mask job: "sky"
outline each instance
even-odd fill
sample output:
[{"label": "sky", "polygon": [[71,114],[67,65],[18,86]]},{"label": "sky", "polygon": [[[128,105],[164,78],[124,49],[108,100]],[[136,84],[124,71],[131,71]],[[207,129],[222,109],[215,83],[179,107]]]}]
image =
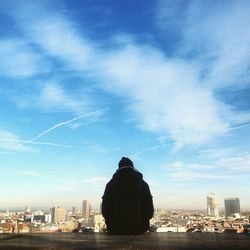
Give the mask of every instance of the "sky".
[{"label": "sky", "polygon": [[18,0],[12,1],[0,0],[0,174],[1,178],[0,198],[0,208],[13,207],[24,207],[28,203],[31,207],[81,206],[82,200],[87,200],[98,209],[105,186],[117,169],[121,156],[129,157],[150,187],[155,206],[170,209],[206,209],[206,196],[214,192],[219,208],[224,209],[224,198],[239,197],[242,209],[250,209],[249,188],[250,166],[250,14],[250,2],[242,0],[212,1],[164,0],[87,0],[81,1],[73,0]]}]

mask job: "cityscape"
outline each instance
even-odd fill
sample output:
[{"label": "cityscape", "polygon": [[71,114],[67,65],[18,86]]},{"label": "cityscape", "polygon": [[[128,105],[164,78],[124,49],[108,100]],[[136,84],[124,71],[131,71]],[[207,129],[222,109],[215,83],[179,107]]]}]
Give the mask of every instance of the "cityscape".
[{"label": "cityscape", "polygon": [[[65,233],[69,232],[80,233],[106,233],[106,227],[104,219],[101,213],[101,204],[99,210],[94,210],[88,200],[83,200],[80,207],[74,206],[70,209],[58,206],[45,210],[32,210],[30,206],[26,206],[24,209],[16,210],[0,211],[0,233]],[[225,210],[219,211],[215,194],[211,193],[207,198],[207,210],[169,210],[161,208],[155,208],[154,216],[150,222],[150,232],[164,233],[173,232],[200,232],[223,233],[242,233],[246,234],[250,233],[250,210],[242,211],[240,208],[240,199],[237,197],[224,198],[224,204]]]}]

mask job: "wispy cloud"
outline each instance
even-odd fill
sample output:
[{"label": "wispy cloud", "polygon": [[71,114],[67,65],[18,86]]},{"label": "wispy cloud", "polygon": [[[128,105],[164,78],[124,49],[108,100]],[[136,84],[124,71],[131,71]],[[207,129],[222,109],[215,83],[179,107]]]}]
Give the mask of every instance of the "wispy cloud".
[{"label": "wispy cloud", "polygon": [[224,157],[214,161],[209,164],[203,163],[187,163],[180,161],[165,164],[162,168],[167,172],[170,177],[176,180],[192,180],[197,179],[195,180],[210,179],[222,179],[220,180],[233,178],[237,181],[245,177],[242,173],[249,173],[250,169],[250,154],[244,154],[240,156],[228,157]]},{"label": "wispy cloud", "polygon": [[[200,137],[200,141],[205,141],[212,136],[216,130],[218,135],[223,134],[236,124],[244,123],[249,121],[249,112],[233,111],[232,106],[223,105],[223,103],[218,102],[214,94],[217,89],[229,87],[233,85],[236,88],[246,86],[249,81],[249,73],[250,38],[247,25],[250,21],[248,11],[250,7],[249,2],[244,1],[239,4],[233,1],[229,1],[225,4],[221,2],[212,3],[208,1],[187,1],[183,6],[183,1],[158,1],[158,6],[156,9],[156,24],[165,36],[166,42],[169,36],[175,36],[179,42],[174,45],[174,57],[195,67],[197,72],[193,71],[193,75],[198,80],[195,84],[197,87],[209,92],[213,100],[212,103],[205,96],[204,103],[196,103],[204,113],[206,117],[204,121],[208,124],[216,118],[215,124],[217,125],[218,121],[223,122],[225,131],[219,131],[223,130],[223,126],[217,127],[212,133],[207,126],[202,126],[205,131],[200,131],[203,135],[208,134],[207,138]],[[182,81],[189,87],[192,86],[189,77]],[[187,101],[187,108],[196,113],[189,101]],[[196,124],[202,125],[194,115],[190,115],[190,119],[199,122]],[[186,123],[183,127],[184,135],[188,128]],[[201,96],[199,92],[193,91],[195,96]],[[208,112],[211,107],[215,112]],[[196,131],[199,134],[198,128],[194,127]],[[181,135],[181,130],[176,133]],[[201,116],[203,121],[205,116]],[[205,108],[208,104],[209,109]],[[172,27],[175,27],[174,33]],[[180,86],[184,84],[179,82]],[[181,111],[185,111],[182,107]],[[174,68],[177,68],[175,63]]]},{"label": "wispy cloud", "polygon": [[216,161],[216,165],[223,168],[227,170],[232,170],[238,172],[238,171],[243,172],[247,171],[248,173],[250,170],[250,153],[239,156],[231,157],[225,157],[220,159]]},{"label": "wispy cloud", "polygon": [[[71,85],[65,86],[61,83],[59,77],[58,79],[37,81],[35,85],[33,82],[27,83],[26,85],[20,86],[9,91],[8,95],[12,97],[10,98],[17,104],[18,108],[23,109],[33,109],[49,113],[55,112],[66,113],[72,113],[75,115],[79,115],[92,109],[96,106],[94,100],[90,98],[86,90],[81,87],[77,88],[71,88]],[[19,94],[20,90],[23,92]]]},{"label": "wispy cloud", "polygon": [[104,177],[93,177],[85,179],[82,181],[85,183],[102,184],[100,185],[106,184],[109,180],[108,178]]},{"label": "wispy cloud", "polygon": [[122,149],[121,147],[111,148],[106,146],[100,145],[94,141],[92,142],[88,142],[86,146],[85,147],[87,150],[92,151],[96,153],[108,154],[108,153],[120,151]]},{"label": "wispy cloud", "polygon": [[164,169],[171,170],[202,170],[206,170],[212,169],[216,167],[212,164],[193,163],[185,163],[181,161],[176,161],[178,162],[169,163],[163,166]]},{"label": "wispy cloud", "polygon": [[44,142],[34,141],[24,140],[9,138],[1,138],[0,141],[7,143],[18,143],[25,144],[42,145],[53,146],[57,147],[68,148],[74,148],[73,146],[60,144],[49,142]]},{"label": "wispy cloud", "polygon": [[215,180],[232,179],[236,177],[233,175],[224,175],[226,174],[220,175],[209,173],[201,173],[197,172],[181,171],[177,171],[179,172],[171,173],[169,176],[174,179],[183,180],[199,180],[201,181],[205,179],[210,180]]},{"label": "wispy cloud", "polygon": [[200,150],[199,157],[207,159],[207,158],[212,159],[216,159],[232,155],[234,151],[234,149],[232,148],[222,148],[216,147],[214,148],[209,148]]},{"label": "wispy cloud", "polygon": [[19,39],[6,39],[4,40],[0,40],[0,55],[1,59],[0,64],[0,75],[18,78],[30,77],[34,75],[44,73],[48,71],[50,67],[48,62],[39,54],[33,51],[31,47],[23,41]]},{"label": "wispy cloud", "polygon": [[207,180],[221,180],[233,178],[237,178],[240,177],[227,171],[222,173],[219,172],[220,168],[217,166],[215,162],[211,164],[193,163],[187,163],[180,161],[176,161],[178,162],[169,163],[163,166],[162,168],[166,170],[168,174],[168,175],[171,179],[180,181],[183,180],[189,181],[194,180],[198,181]]},{"label": "wispy cloud", "polygon": [[31,153],[37,152],[37,150],[33,148],[23,144],[22,141],[19,140],[18,136],[13,133],[6,131],[0,131],[0,148],[5,150],[17,152],[33,152]]},{"label": "wispy cloud", "polygon": [[4,151],[0,151],[0,154],[7,155],[12,154],[14,152]]},{"label": "wispy cloud", "polygon": [[140,151],[133,154],[132,157],[134,159],[136,159],[142,155],[151,151],[157,150],[158,149],[162,147],[158,145],[156,146],[154,146],[146,148]]},{"label": "wispy cloud", "polygon": [[[99,81],[98,87],[125,99],[136,118],[138,124],[141,129],[157,132],[170,136],[175,143],[176,150],[185,146],[209,143],[214,139],[227,133],[231,127],[240,125],[242,121],[230,105],[226,104],[216,96],[215,91],[223,86],[235,85],[240,81],[239,86],[246,83],[248,67],[249,43],[248,26],[249,16],[243,6],[236,5],[229,3],[229,7],[232,5],[237,8],[224,8],[222,3],[211,4],[195,1],[188,2],[186,8],[179,7],[169,16],[169,5],[159,0],[159,5],[156,9],[157,23],[164,31],[164,26],[170,19],[170,24],[175,24],[181,38],[172,56],[168,56],[161,50],[155,46],[136,43],[132,36],[119,37],[116,45],[114,37],[110,41],[114,47],[104,50],[89,40],[81,29],[81,33],[76,24],[70,20],[64,15],[46,8],[46,4],[38,3],[22,6],[14,16],[29,41],[39,46],[44,53],[64,63],[66,69],[80,73],[88,71],[89,77]],[[46,85],[42,91],[40,103],[46,107],[47,102],[49,106],[64,107],[72,111],[79,108],[82,104],[69,97],[65,96],[58,85]],[[248,122],[250,118],[248,114],[240,112],[245,116],[244,122]],[[50,129],[38,135],[38,138],[51,131]],[[211,15],[203,15],[208,10]],[[171,2],[172,10],[175,3]],[[179,17],[178,12],[182,15],[183,19]],[[234,16],[237,22],[232,21]]]},{"label": "wispy cloud", "polygon": [[244,124],[237,126],[232,127],[228,129],[228,131],[242,129],[242,128],[246,128],[250,127],[250,123],[246,123],[248,124]]},{"label": "wispy cloud", "polygon": [[50,56],[60,60],[65,63],[72,70],[78,70],[82,71],[89,68],[89,61],[93,56],[91,42],[90,42],[79,35],[81,33],[79,28],[70,20],[61,13],[56,10],[54,5],[48,1],[38,1],[30,2],[16,1],[16,5],[20,7],[11,11],[13,16],[22,29],[26,36],[27,40],[40,46],[44,53]]},{"label": "wispy cloud", "polygon": [[29,176],[37,177],[42,176],[39,172],[31,170],[31,171],[16,170],[15,172],[14,170],[14,174],[20,175]]},{"label": "wispy cloud", "polygon": [[158,131],[169,134],[176,143],[177,148],[187,145],[205,143],[219,135],[230,126],[229,122],[223,119],[223,113],[227,106],[218,101],[210,90],[204,86],[200,85],[197,69],[191,65],[184,61],[169,59],[160,51],[152,47],[146,47],[129,44],[120,50],[115,51],[108,56],[103,63],[104,71],[109,80],[106,86],[108,90],[116,94],[123,96],[131,101],[131,108],[138,116],[142,128],[147,130]]},{"label": "wispy cloud", "polygon": [[[233,1],[222,2],[198,1],[194,0],[185,2],[183,6],[183,1],[169,1],[159,0],[156,10],[156,23],[167,40],[169,34],[177,36],[178,40],[176,48],[176,55],[180,57],[184,56],[184,60],[188,60],[196,64],[200,70],[200,74],[205,77],[204,82],[212,88],[220,88],[232,85],[236,86],[241,86],[246,84],[248,80],[247,73],[249,70],[250,38],[248,30],[248,25],[250,18],[248,14],[250,6],[249,1],[242,1],[240,3]],[[174,27],[177,32],[173,32],[172,27]]]},{"label": "wispy cloud", "polygon": [[81,93],[81,98],[78,98],[72,94],[70,95],[60,84],[53,82],[49,82],[47,83],[42,85],[42,86],[39,90],[40,92],[38,98],[35,102],[39,108],[49,111],[63,111],[77,113],[77,114],[81,113],[90,107],[90,102],[88,97],[83,93]]},{"label": "wispy cloud", "polygon": [[109,179],[105,177],[99,176],[95,176],[97,177],[92,177],[86,178],[82,180],[81,179],[63,180],[58,180],[61,182],[60,187],[57,187],[53,189],[56,191],[63,191],[76,193],[80,193],[84,192],[85,189],[86,191],[86,183],[88,189],[92,189],[102,187],[107,183]]}]

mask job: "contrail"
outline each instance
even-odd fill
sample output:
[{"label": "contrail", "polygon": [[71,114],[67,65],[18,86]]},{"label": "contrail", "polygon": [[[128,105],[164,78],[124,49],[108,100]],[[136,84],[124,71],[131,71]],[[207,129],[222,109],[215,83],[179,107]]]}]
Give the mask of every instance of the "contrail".
[{"label": "contrail", "polygon": [[135,158],[142,154],[146,152],[155,150],[163,146],[159,145],[158,145],[156,146],[149,147],[145,149],[133,154],[132,157]]},{"label": "contrail", "polygon": [[248,124],[245,124],[237,126],[227,129],[229,131],[243,128],[248,127],[250,126],[250,123],[246,123]]},{"label": "contrail", "polygon": [[84,117],[87,117],[95,115],[103,112],[106,109],[99,109],[99,110],[92,112],[86,113],[74,118],[57,124],[51,127],[43,132],[39,134],[33,138],[27,141],[26,143],[31,143],[38,139],[39,138],[47,134],[55,129],[64,125],[70,124],[71,123]]},{"label": "contrail", "polygon": [[66,145],[54,143],[48,142],[43,142],[33,141],[31,142],[26,140],[12,139],[0,139],[0,143],[1,141],[8,142],[16,142],[24,144],[30,144],[45,145],[60,147],[67,148],[75,148],[72,146]]}]

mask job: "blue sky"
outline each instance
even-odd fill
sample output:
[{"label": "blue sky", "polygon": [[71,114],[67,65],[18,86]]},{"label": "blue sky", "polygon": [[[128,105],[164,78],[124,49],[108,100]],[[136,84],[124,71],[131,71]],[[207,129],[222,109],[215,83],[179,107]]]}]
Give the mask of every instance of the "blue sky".
[{"label": "blue sky", "polygon": [[105,185],[117,168],[118,162],[122,156],[130,157],[149,183],[156,207],[177,208],[206,208],[206,195],[215,192],[220,208],[224,207],[223,198],[239,196],[242,208],[250,208],[249,191],[250,161],[250,62],[249,1],[95,1],[32,1],[10,1],[0,0],[0,150],[1,196],[0,207],[41,206],[80,206],[81,200],[87,199],[98,208]]}]

